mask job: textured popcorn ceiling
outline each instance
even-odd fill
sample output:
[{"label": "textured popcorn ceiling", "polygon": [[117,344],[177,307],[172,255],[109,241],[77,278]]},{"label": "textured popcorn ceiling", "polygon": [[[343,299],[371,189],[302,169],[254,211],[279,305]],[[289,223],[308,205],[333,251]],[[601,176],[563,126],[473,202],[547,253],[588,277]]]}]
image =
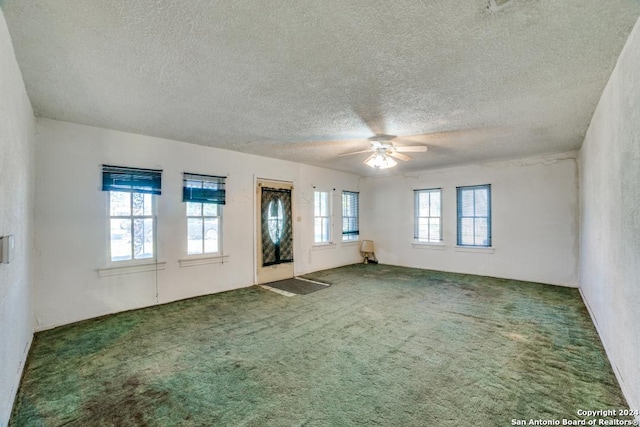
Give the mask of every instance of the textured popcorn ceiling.
[{"label": "textured popcorn ceiling", "polygon": [[450,1],[416,0],[229,1],[73,0],[0,0],[34,109],[38,116],[196,143],[364,174],[379,173],[361,164],[367,154],[336,158],[339,153],[366,149],[372,132],[396,135],[431,134],[415,140],[428,143],[427,153],[411,153],[413,159],[393,169],[392,173],[566,151],[579,148],[600,95],[628,35],[640,13],[639,0],[515,0],[493,12],[487,0]]}]

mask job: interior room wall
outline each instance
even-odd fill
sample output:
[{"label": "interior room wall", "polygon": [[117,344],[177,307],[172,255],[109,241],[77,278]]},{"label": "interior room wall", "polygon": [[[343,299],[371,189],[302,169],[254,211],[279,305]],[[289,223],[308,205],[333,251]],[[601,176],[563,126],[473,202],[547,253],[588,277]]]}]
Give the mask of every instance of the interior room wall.
[{"label": "interior room wall", "polygon": [[9,33],[2,13],[0,10],[0,236],[13,235],[14,247],[10,254],[10,264],[0,264],[0,425],[7,425],[13,402],[32,337],[32,317],[30,300],[31,272],[33,249],[33,196],[34,192],[33,165],[33,137],[35,129],[33,113],[15,57]]},{"label": "interior room wall", "polygon": [[[37,122],[36,151],[36,195],[35,214],[37,261],[35,276],[35,303],[36,329],[43,329],[105,314],[254,285],[255,182],[258,177],[293,182],[294,242],[294,267],[297,274],[359,262],[361,256],[356,246],[336,242],[320,251],[313,247],[313,187],[336,189],[333,228],[335,237],[340,233],[341,208],[337,194],[344,190],[357,189],[359,178],[354,175],[278,160],[169,140],[39,118]],[[157,197],[157,261],[163,263],[158,269],[101,277],[97,271],[108,266],[107,192],[101,191],[101,164],[162,169],[162,194]],[[181,266],[177,260],[186,258],[186,229],[185,206],[182,202],[182,172],[187,172],[226,176],[227,202],[223,209],[223,263]]]},{"label": "interior room wall", "polygon": [[[576,152],[556,155],[435,170],[390,177],[381,176],[364,179],[363,188],[368,197],[363,200],[363,208],[367,213],[363,227],[368,233],[364,238],[374,239],[376,254],[380,262],[411,267],[466,273],[576,287],[578,283],[578,184]],[[456,248],[456,186],[491,184],[492,212],[492,251]],[[443,245],[417,245],[413,243],[414,229],[414,189],[442,188],[442,213]]]},{"label": "interior room wall", "polygon": [[580,152],[581,180],[581,232],[580,287],[623,390],[631,407],[640,411],[640,280],[640,79],[640,24],[636,23],[599,102]]}]

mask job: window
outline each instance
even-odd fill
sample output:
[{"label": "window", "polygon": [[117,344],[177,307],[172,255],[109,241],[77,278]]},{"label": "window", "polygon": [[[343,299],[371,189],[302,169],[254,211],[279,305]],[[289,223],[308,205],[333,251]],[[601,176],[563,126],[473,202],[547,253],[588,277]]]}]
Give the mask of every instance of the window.
[{"label": "window", "polygon": [[161,194],[161,170],[140,169],[103,165],[103,180],[102,191],[108,191],[110,243],[110,260],[114,262],[150,259],[155,257],[155,226],[156,218],[155,195]]},{"label": "window", "polygon": [[226,203],[225,177],[212,176],[184,173],[183,200],[186,205],[187,227],[187,253],[191,255],[212,254],[221,252],[221,206]]},{"label": "window", "polygon": [[330,243],[331,239],[330,226],[330,192],[316,191],[314,193],[314,243]]},{"label": "window", "polygon": [[342,196],[342,231],[343,241],[359,240],[359,193],[355,192],[343,191]]},{"label": "window", "polygon": [[474,246],[491,247],[491,185],[480,185],[478,186],[457,187],[457,244],[460,246]]},{"label": "window", "polygon": [[441,189],[426,189],[422,190],[414,190],[414,212],[415,216],[414,227],[414,238],[416,242],[434,243],[442,241],[442,227],[441,218],[442,214],[441,197]]}]

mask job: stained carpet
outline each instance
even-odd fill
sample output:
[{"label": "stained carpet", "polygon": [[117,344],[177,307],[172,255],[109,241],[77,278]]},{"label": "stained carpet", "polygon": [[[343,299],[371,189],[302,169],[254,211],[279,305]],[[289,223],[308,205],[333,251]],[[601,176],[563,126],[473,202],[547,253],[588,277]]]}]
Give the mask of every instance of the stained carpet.
[{"label": "stained carpet", "polygon": [[36,334],[14,408],[11,426],[511,426],[514,419],[580,419],[577,410],[618,409],[627,407],[594,328],[577,290],[531,283],[379,265],[355,265],[314,273],[306,277],[332,283],[330,288],[299,298],[285,298],[256,286],[77,323]]}]

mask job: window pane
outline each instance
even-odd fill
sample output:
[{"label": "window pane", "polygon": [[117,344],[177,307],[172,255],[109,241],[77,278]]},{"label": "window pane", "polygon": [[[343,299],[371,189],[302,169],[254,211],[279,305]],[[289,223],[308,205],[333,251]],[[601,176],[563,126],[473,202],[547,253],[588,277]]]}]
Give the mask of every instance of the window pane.
[{"label": "window pane", "polygon": [[480,216],[484,217],[488,216],[488,196],[487,198],[488,193],[488,189],[478,189],[474,190],[475,196],[475,216]]},{"label": "window pane", "polygon": [[211,189],[215,190],[219,188],[219,184],[216,182],[207,181],[203,181],[202,186],[206,189]]},{"label": "window pane", "polygon": [[202,204],[203,216],[219,216],[218,212],[219,206],[216,204],[208,203],[204,203]]},{"label": "window pane", "polygon": [[353,206],[352,197],[348,194],[343,193],[342,196],[342,212],[343,216],[349,216],[353,210]]},{"label": "window pane", "polygon": [[428,216],[429,210],[429,193],[427,192],[423,192],[419,193],[419,205],[418,210],[419,208],[418,216]]},{"label": "window pane", "polygon": [[154,221],[151,217],[143,220],[144,245],[144,254],[145,258],[154,256],[154,246],[155,242],[154,229]]},{"label": "window pane", "polygon": [[321,192],[321,198],[320,196],[321,201],[320,206],[320,215],[323,216],[328,216],[328,193],[326,192]]},{"label": "window pane", "polygon": [[419,218],[418,221],[418,239],[422,241],[424,241],[428,240],[429,222],[428,218]]},{"label": "window pane", "polygon": [[186,180],[185,185],[188,188],[202,188],[202,181],[200,180]]},{"label": "window pane", "polygon": [[328,242],[329,240],[329,222],[328,218],[322,218],[322,241],[324,242]]},{"label": "window pane", "polygon": [[474,216],[474,194],[473,190],[461,190],[462,194],[461,197],[462,207],[461,205],[462,211],[462,216]]},{"label": "window pane", "polygon": [[202,203],[186,202],[187,208],[187,216],[201,216],[202,214]]},{"label": "window pane", "polygon": [[218,218],[210,218],[204,220],[204,253],[213,253],[218,252]]},{"label": "window pane", "polygon": [[441,205],[441,195],[440,191],[434,191],[430,193],[430,216],[435,217],[440,217],[441,215],[440,207]]},{"label": "window pane", "polygon": [[461,218],[461,244],[466,245],[475,245],[474,238],[474,218]]},{"label": "window pane", "polygon": [[110,216],[128,216],[131,214],[130,197],[130,193],[126,192],[121,192],[109,191],[110,199]]},{"label": "window pane", "polygon": [[144,206],[145,198],[143,193],[132,193],[132,211],[134,216],[140,216],[144,215],[144,210],[145,212]]},{"label": "window pane", "polygon": [[430,218],[429,221],[429,241],[432,242],[436,242],[440,241],[440,219],[438,218]]},{"label": "window pane", "polygon": [[318,191],[314,192],[314,216],[316,217],[320,216],[320,192],[316,192]]},{"label": "window pane", "polygon": [[487,222],[486,218],[475,218],[475,228],[474,226],[475,237],[474,244],[480,246],[488,246],[488,233]]},{"label": "window pane", "polygon": [[318,217],[317,216],[314,220],[314,241],[317,242],[322,242],[322,218]]},{"label": "window pane", "polygon": [[144,204],[143,215],[148,216],[154,215],[153,214],[153,205],[152,207],[153,195],[151,194],[144,194]]},{"label": "window pane", "polygon": [[154,243],[153,228],[153,219],[134,219],[133,222],[134,242],[133,247],[135,259],[153,258],[153,247]]},{"label": "window pane", "polygon": [[111,219],[110,224],[110,239],[111,261],[120,261],[132,259],[131,248],[131,221],[128,219]]},{"label": "window pane", "polygon": [[348,217],[344,219],[346,220],[346,226],[345,231],[357,231],[358,229],[358,219],[355,217]]},{"label": "window pane", "polygon": [[188,228],[188,254],[199,254],[203,253],[203,218],[188,218],[187,222]]}]

